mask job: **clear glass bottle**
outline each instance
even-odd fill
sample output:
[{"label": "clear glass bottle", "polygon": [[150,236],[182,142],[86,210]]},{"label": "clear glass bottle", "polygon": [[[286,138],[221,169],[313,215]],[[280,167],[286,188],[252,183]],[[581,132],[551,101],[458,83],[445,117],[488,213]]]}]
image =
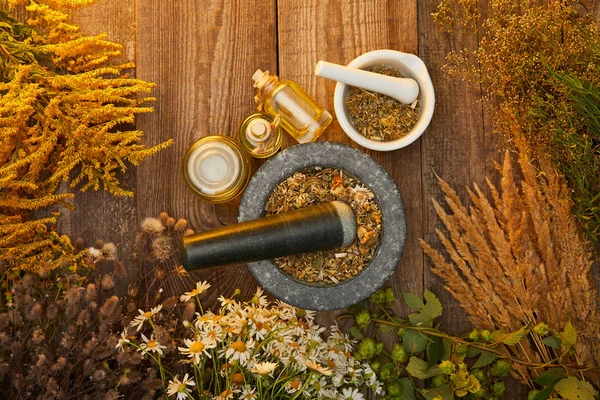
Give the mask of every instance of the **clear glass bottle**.
[{"label": "clear glass bottle", "polygon": [[280,115],[282,127],[300,143],[305,143],[315,141],[332,120],[332,116],[307,93],[293,81],[287,80],[279,81],[278,77],[258,69],[253,75],[254,86],[259,90],[255,98],[259,111],[264,111],[275,116]]},{"label": "clear glass bottle", "polygon": [[251,156],[257,158],[267,158],[275,154],[281,148],[282,142],[282,131],[280,123],[280,116],[274,118],[270,115],[265,113],[255,113],[245,119],[240,128],[238,138],[242,148]]}]

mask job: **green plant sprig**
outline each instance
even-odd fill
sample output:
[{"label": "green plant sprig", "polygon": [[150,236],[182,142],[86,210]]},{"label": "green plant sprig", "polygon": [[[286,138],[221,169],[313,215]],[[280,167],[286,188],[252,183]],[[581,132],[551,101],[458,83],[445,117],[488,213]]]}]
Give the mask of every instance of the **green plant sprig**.
[{"label": "green plant sprig", "polygon": [[[582,371],[598,371],[598,367],[572,363],[570,356],[577,341],[577,332],[569,321],[562,331],[551,333],[545,323],[529,324],[514,332],[474,330],[465,335],[457,336],[444,332],[435,325],[435,320],[441,315],[443,308],[439,300],[432,292],[425,290],[423,299],[413,294],[403,294],[404,301],[414,311],[405,318],[399,318],[393,315],[391,308],[396,301],[396,296],[392,288],[378,290],[365,304],[352,307],[349,314],[339,318],[354,318],[356,325],[351,328],[352,335],[360,341],[355,350],[354,356],[357,360],[368,361],[380,380],[386,384],[388,394],[385,399],[416,399],[417,394],[428,400],[439,399],[443,400],[466,396],[491,400],[501,397],[506,389],[504,379],[512,372],[524,378],[519,368],[533,369],[532,378],[527,381],[531,399],[544,400],[554,393],[567,396],[567,393],[576,393],[582,399],[592,400],[597,393],[596,389],[582,378]],[[526,345],[527,340],[545,346],[545,351],[557,355],[548,362],[541,363],[515,356],[514,347]],[[386,351],[378,334],[394,332],[397,339],[391,351]],[[424,389],[416,389],[415,379],[423,381]]]}]

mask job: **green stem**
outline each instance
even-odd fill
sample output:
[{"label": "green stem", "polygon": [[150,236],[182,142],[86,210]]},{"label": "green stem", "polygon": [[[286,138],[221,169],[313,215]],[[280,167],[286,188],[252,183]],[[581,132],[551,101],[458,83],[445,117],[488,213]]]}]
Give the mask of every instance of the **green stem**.
[{"label": "green stem", "polygon": [[379,319],[373,319],[371,320],[377,323],[415,331],[426,334],[430,336],[439,337],[456,343],[460,343],[484,351],[497,355],[500,358],[505,359],[514,363],[526,366],[534,369],[541,368],[546,368],[550,367],[555,368],[570,368],[578,370],[587,370],[600,369],[600,367],[593,367],[570,364],[553,364],[553,362],[561,361],[558,358],[542,364],[529,362],[507,355],[502,352],[484,344],[474,343],[464,339],[446,334],[433,328],[424,327],[401,324],[395,321],[390,321]]}]

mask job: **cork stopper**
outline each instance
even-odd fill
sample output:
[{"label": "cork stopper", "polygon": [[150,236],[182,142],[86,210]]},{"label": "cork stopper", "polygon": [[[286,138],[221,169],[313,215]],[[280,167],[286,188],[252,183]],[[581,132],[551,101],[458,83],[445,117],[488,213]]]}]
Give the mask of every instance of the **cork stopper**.
[{"label": "cork stopper", "polygon": [[272,127],[270,122],[262,118],[256,118],[250,122],[246,128],[245,132],[247,137],[249,141],[255,145],[267,141],[271,137],[272,133]]},{"label": "cork stopper", "polygon": [[252,76],[252,81],[254,82],[254,86],[260,90],[264,87],[271,77],[269,71],[264,71],[264,73],[261,69],[257,69],[253,75]]}]

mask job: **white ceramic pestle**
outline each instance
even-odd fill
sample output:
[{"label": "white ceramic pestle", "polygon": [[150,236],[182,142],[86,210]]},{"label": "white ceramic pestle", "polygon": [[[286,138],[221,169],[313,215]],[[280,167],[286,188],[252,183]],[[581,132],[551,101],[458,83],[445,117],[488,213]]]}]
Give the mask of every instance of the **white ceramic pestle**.
[{"label": "white ceramic pestle", "polygon": [[370,91],[383,94],[391,97],[405,104],[412,104],[416,99],[419,93],[419,86],[415,79],[394,77],[359,69],[336,64],[324,61],[319,61],[315,68],[315,75],[340,82],[348,85],[358,87]]}]

